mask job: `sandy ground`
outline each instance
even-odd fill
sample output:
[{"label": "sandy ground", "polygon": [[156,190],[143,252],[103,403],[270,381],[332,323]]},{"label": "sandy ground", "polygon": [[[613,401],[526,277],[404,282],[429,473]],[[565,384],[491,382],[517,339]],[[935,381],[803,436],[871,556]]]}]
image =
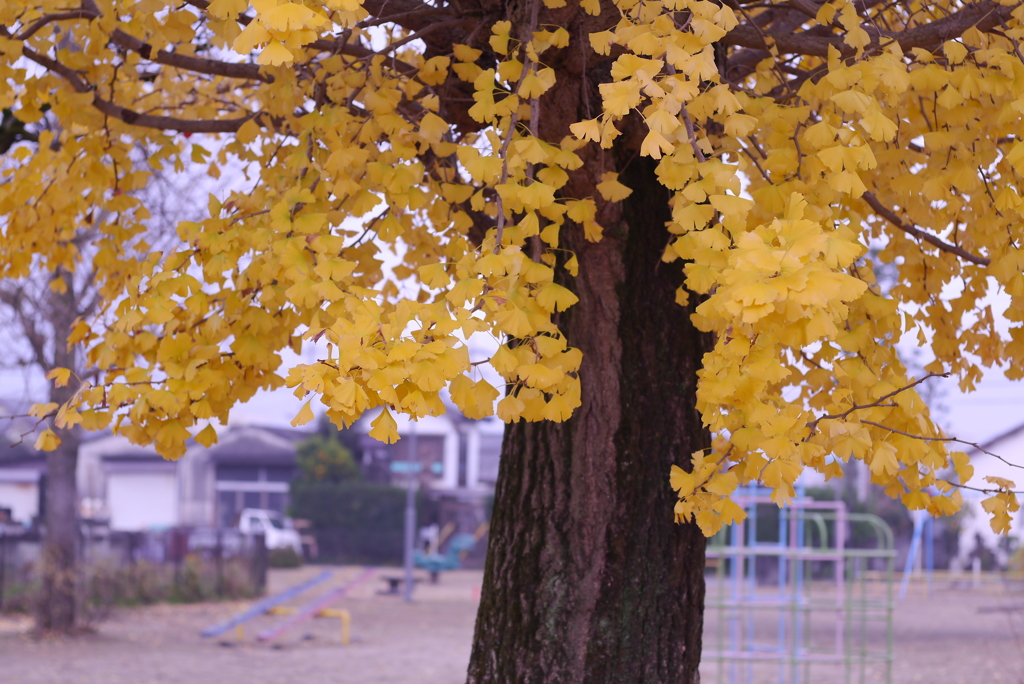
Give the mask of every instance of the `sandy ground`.
[{"label": "sandy ground", "polygon": [[[444,574],[440,585],[420,584],[411,606],[397,597],[376,595],[385,583],[375,576],[334,605],[351,611],[353,643],[341,646],[339,619],[319,618],[299,625],[271,644],[258,643],[254,636],[284,618],[266,615],[248,623],[240,644],[233,630],[218,639],[203,639],[198,632],[248,607],[249,603],[216,603],[182,606],[165,605],[119,610],[91,634],[74,639],[33,639],[26,633],[28,621],[0,617],[0,683],[9,684],[203,684],[207,682],[257,684],[376,684],[381,683],[456,684],[464,680],[479,592],[480,572],[460,571]],[[896,608],[894,623],[895,659],[892,681],[952,684],[983,682],[1024,682],[1024,611],[979,612],[978,608],[1024,603],[1024,595],[990,590],[952,590],[939,587],[931,599],[918,590]],[[277,591],[323,571],[310,568],[272,572],[270,591]],[[308,591],[300,598],[308,601],[356,576],[359,568],[338,568],[330,581]],[[884,682],[880,668],[866,671],[864,682]],[[703,667],[705,684],[717,681],[717,670]],[[810,682],[843,681],[823,671]],[[774,672],[752,681],[776,681]],[[379,574],[394,575],[399,571],[385,570]]]}]

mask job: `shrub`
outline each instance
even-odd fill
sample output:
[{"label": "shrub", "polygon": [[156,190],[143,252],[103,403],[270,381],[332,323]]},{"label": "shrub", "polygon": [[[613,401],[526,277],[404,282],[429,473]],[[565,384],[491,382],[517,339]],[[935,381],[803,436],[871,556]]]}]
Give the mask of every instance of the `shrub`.
[{"label": "shrub", "polygon": [[353,456],[352,452],[338,440],[317,434],[300,444],[297,450],[297,462],[302,480],[306,482],[340,482],[358,480],[361,476],[361,471]]},{"label": "shrub", "polygon": [[[402,561],[406,489],[364,482],[314,483],[295,481],[291,487],[291,512],[294,517],[309,520],[317,539],[321,560],[329,562],[380,564],[398,564]],[[417,495],[417,522],[420,527],[437,521],[437,505],[421,490]]]},{"label": "shrub", "polygon": [[303,562],[302,557],[292,548],[288,547],[269,550],[269,565],[273,568],[293,568],[300,567]]}]

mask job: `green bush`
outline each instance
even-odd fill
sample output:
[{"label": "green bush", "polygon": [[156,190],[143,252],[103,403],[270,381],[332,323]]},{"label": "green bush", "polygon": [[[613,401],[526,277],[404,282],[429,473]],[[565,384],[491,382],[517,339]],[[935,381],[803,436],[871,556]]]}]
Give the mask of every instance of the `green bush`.
[{"label": "green bush", "polygon": [[275,568],[294,568],[302,566],[303,561],[302,557],[291,547],[270,550],[268,562],[270,567]]},{"label": "green bush", "polygon": [[306,482],[340,482],[358,480],[361,476],[361,471],[353,456],[352,452],[337,439],[317,434],[300,444],[297,450],[297,463],[300,473],[300,479]]},{"label": "green bush", "polygon": [[[347,563],[398,564],[402,559],[406,489],[386,485],[360,482],[308,482],[296,481],[291,484],[291,513],[293,517],[309,520],[316,536],[322,561]],[[420,491],[417,496],[417,526],[427,525],[437,521],[437,504]]]}]

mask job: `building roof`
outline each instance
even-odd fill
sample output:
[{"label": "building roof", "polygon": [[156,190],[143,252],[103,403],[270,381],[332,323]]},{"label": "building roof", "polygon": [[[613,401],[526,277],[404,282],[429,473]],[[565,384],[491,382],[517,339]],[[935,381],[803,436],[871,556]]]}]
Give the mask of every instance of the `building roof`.
[{"label": "building roof", "polygon": [[300,429],[272,426],[250,426],[250,429],[255,429],[268,432],[282,438],[297,442],[304,441],[316,434],[310,431]]},{"label": "building roof", "polygon": [[20,468],[31,467],[41,469],[45,468],[45,453],[36,451],[24,442],[15,443],[7,437],[0,436],[0,468]]},{"label": "building roof", "polygon": [[980,444],[980,448],[972,448],[968,454],[975,455],[981,454],[985,451],[991,451],[1002,442],[1006,440],[1011,439],[1019,435],[1024,434],[1024,422],[1016,426],[997,436]]},{"label": "building roof", "polygon": [[301,440],[291,438],[284,442],[280,437],[276,440],[272,441],[262,438],[256,431],[251,432],[247,430],[247,434],[243,434],[212,447],[207,452],[211,459],[217,464],[276,465],[294,465],[296,460],[296,443]]}]

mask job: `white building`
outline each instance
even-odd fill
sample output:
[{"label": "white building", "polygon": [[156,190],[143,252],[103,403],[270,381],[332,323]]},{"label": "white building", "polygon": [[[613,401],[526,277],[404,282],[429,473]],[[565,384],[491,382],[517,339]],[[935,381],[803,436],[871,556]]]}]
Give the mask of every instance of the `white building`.
[{"label": "white building", "polygon": [[[190,441],[182,458],[175,462],[162,459],[152,447],[135,447],[124,437],[102,434],[84,442],[80,448],[77,477],[83,517],[107,520],[113,530],[161,529],[177,526],[232,526],[243,507],[286,511],[290,482],[297,476],[297,446],[314,434],[308,431],[264,426],[238,425],[220,430],[218,443],[208,448]],[[504,424],[496,419],[472,421],[451,410],[444,416],[426,418],[415,424],[418,460],[423,466],[423,483],[436,495],[477,505],[494,489]],[[353,429],[361,436],[363,474],[369,481],[398,483],[389,466],[392,461],[409,460],[409,421],[399,421],[400,441],[386,446],[367,436],[373,415],[360,420]],[[4,506],[3,482],[0,478],[0,507]]]},{"label": "white building", "polygon": [[[42,457],[22,451],[12,454],[4,454],[5,458],[0,458],[0,509],[3,513],[0,517],[0,522],[9,517],[11,522],[29,526],[42,513],[45,461]],[[7,449],[7,445],[0,443],[0,448]]]},{"label": "white building", "polygon": [[[998,477],[1013,481],[1019,491],[1024,488],[1024,422],[1015,427],[980,444],[982,449],[1002,458],[996,458],[975,448],[967,452],[975,474],[968,485],[979,488],[995,488],[984,479],[988,476]],[[1002,536],[994,533],[989,524],[990,516],[981,508],[981,502],[987,495],[967,490],[962,491],[966,513],[961,526],[959,546],[961,565],[967,563],[966,558],[974,550],[979,536],[988,549],[997,550]],[[1021,510],[1013,514],[1012,536],[1020,537],[1022,532],[1021,524],[1024,520]],[[1006,558],[1000,558],[1005,564]]]},{"label": "white building", "polygon": [[45,454],[35,451],[31,445],[36,437],[32,434],[34,423],[23,418],[12,418],[12,414],[23,413],[20,407],[12,406],[0,401],[0,523],[6,521],[29,526],[44,513]]},{"label": "white building", "polygon": [[[422,466],[422,481],[434,491],[449,493],[460,491],[466,494],[492,493],[496,481],[505,423],[493,417],[482,420],[470,420],[451,409],[443,416],[428,416],[414,422],[402,415],[395,416],[400,440],[392,445],[383,444],[368,435],[372,420],[379,416],[379,411],[365,417],[353,427],[361,436],[363,472],[373,480],[391,482],[389,467],[391,462],[414,460]],[[410,459],[410,450],[415,435],[417,455]]]}]

